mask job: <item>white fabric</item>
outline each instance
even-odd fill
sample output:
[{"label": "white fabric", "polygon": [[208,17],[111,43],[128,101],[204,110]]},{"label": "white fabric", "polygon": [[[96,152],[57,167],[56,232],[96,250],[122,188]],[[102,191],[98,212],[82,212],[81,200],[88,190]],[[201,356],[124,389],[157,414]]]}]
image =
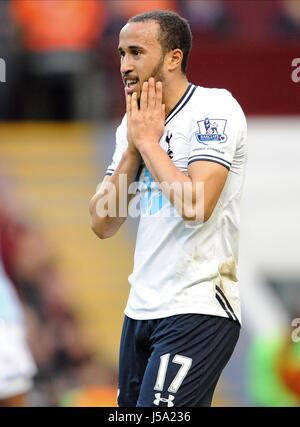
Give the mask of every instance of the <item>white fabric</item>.
[{"label": "white fabric", "polygon": [[23,320],[23,315],[19,299],[13,285],[10,281],[6,273],[5,273],[3,265],[1,259],[1,252],[0,254],[0,321],[3,320],[21,323]]},{"label": "white fabric", "polygon": [[32,386],[32,378],[36,372],[36,366],[33,359],[26,341],[26,337],[24,327],[24,319],[21,304],[13,286],[6,274],[3,267],[0,253],[0,399],[5,399],[20,394],[28,392]]},{"label": "white fabric", "polygon": [[[126,315],[134,319],[145,319],[160,318],[183,313],[200,313],[241,319],[238,281],[236,272],[238,260],[239,222],[240,222],[239,205],[243,184],[246,159],[246,148],[245,144],[247,129],[246,120],[242,110],[238,103],[226,89],[212,89],[190,85],[183,97],[166,119],[165,132],[160,141],[160,145],[168,154],[177,168],[183,172],[188,174],[188,164],[197,161],[200,169],[202,160],[215,162],[229,169],[228,178],[216,207],[210,219],[206,223],[191,226],[182,219],[154,182],[144,164],[138,176],[139,182],[141,216],[137,237],[133,271],[129,278],[131,289],[125,312]],[[116,147],[112,162],[107,171],[108,175],[112,174],[117,166],[127,145],[127,122],[126,114],[116,133]]]},{"label": "white fabric", "polygon": [[0,324],[0,399],[5,399],[15,395],[22,394],[28,392],[32,386],[32,378],[36,371],[36,367],[26,342],[25,334],[22,325],[13,324],[2,321]]}]

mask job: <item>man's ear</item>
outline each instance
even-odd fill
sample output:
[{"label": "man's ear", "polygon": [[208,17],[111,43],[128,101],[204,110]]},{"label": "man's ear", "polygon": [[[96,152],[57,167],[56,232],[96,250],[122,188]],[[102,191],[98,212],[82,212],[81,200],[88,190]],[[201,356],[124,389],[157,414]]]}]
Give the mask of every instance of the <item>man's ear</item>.
[{"label": "man's ear", "polygon": [[181,49],[175,49],[168,53],[169,57],[168,60],[169,70],[172,71],[179,67],[181,67],[181,65],[183,58],[183,53]]}]

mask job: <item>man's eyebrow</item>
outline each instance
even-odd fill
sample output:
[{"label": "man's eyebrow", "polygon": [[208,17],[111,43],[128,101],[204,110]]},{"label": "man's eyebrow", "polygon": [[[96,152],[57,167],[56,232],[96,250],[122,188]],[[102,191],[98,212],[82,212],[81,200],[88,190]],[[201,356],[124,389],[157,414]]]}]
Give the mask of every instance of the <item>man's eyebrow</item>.
[{"label": "man's eyebrow", "polygon": [[[142,46],[138,45],[130,45],[129,47],[128,45],[128,50],[143,50],[143,51],[145,50]],[[119,52],[124,51],[124,48],[120,47],[118,47],[118,50]]]},{"label": "man's eyebrow", "polygon": [[144,48],[142,46],[138,45],[132,45],[128,47],[128,49],[133,50],[135,49],[140,50],[144,50]]}]

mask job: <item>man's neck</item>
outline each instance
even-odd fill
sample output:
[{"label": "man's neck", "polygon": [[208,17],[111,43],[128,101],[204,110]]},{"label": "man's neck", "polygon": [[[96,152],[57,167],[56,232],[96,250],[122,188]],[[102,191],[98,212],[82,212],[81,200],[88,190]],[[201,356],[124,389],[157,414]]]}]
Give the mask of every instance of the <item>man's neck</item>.
[{"label": "man's neck", "polygon": [[172,110],[184,94],[188,87],[189,83],[186,76],[182,75],[179,79],[174,80],[164,84],[163,87],[164,97],[163,102],[165,103],[166,107],[166,118]]}]

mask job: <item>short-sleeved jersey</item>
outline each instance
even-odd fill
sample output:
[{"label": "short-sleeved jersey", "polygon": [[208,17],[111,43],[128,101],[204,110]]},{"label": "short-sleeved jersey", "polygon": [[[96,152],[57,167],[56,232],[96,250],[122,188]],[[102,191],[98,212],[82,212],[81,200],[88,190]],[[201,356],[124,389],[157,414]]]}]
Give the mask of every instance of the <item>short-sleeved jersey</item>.
[{"label": "short-sleeved jersey", "polygon": [[[190,224],[180,216],[154,180],[146,166],[142,164],[137,178],[140,200],[140,221],[137,236],[133,271],[128,278],[131,288],[125,312],[126,316],[136,319],[152,319],[187,313],[200,313],[227,317],[241,321],[239,291],[237,273],[240,213],[239,206],[243,185],[246,160],[246,136],[247,130],[246,119],[240,106],[228,90],[206,88],[189,84],[185,93],[166,119],[164,133],[160,140],[160,145],[178,169],[187,175],[189,165],[195,161],[200,169],[203,161],[215,162],[229,171],[224,187],[213,213],[207,221]],[[114,172],[127,146],[127,120],[125,115],[116,133],[116,147],[112,162],[107,171],[108,176]]]}]

